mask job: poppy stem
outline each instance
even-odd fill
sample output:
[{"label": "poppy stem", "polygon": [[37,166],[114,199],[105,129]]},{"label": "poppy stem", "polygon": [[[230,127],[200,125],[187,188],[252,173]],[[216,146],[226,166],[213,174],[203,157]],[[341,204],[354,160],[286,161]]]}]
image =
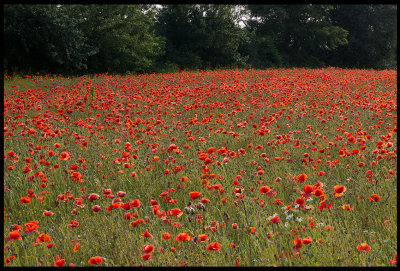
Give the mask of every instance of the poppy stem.
[{"label": "poppy stem", "polygon": [[[241,200],[243,204],[244,210],[245,215],[246,227],[249,228],[249,225],[247,217],[247,213],[245,205],[244,199]],[[252,254],[251,239],[251,234],[252,234],[250,231],[249,244],[249,256],[251,262],[252,259]]]}]

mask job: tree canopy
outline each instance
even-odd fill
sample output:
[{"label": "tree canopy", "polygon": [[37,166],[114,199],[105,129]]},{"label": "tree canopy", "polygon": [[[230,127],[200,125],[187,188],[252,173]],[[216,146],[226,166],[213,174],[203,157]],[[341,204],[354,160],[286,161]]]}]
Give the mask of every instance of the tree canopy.
[{"label": "tree canopy", "polygon": [[351,68],[369,68],[380,69],[397,68],[397,5],[324,5],[308,4],[286,5],[219,5],[213,4],[149,5],[4,5],[4,67],[6,72],[82,74],[87,73],[138,73],[172,71],[179,69],[252,68],[287,67],[318,67],[331,66]]}]

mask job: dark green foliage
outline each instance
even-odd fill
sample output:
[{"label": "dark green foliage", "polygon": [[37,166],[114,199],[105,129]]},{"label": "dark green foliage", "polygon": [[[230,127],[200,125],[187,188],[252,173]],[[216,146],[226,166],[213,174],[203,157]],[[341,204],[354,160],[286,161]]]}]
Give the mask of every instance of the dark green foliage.
[{"label": "dark green foliage", "polygon": [[142,12],[143,6],[135,5],[92,5],[88,6],[76,6],[79,11],[79,17],[86,19],[81,22],[79,27],[86,35],[88,39],[88,43],[91,47],[96,48],[98,52],[88,58],[88,72],[100,72],[121,73],[130,72],[134,73],[143,72],[148,72],[154,58],[160,54],[162,47],[161,39],[155,36],[152,29],[153,24],[151,12],[146,13]]},{"label": "dark green foliage", "polygon": [[87,44],[84,34],[77,26],[78,20],[71,15],[69,6],[41,5],[4,5],[4,11],[5,17],[4,36],[5,68],[10,70],[14,69],[29,71],[51,71],[54,73],[62,73],[85,70],[87,57],[95,53],[95,50]]},{"label": "dark green foliage", "polygon": [[243,30],[235,23],[238,19],[233,12],[234,6],[230,5],[167,5],[162,8],[157,17],[157,30],[159,35],[165,37],[166,41],[165,54],[161,61],[165,63],[175,63],[180,69],[212,68],[234,66],[243,66],[246,62],[246,57],[243,57],[238,51],[239,45],[245,42],[247,38]]},{"label": "dark green foliage", "polygon": [[79,74],[90,73],[118,73],[171,72],[180,69],[251,68],[286,67],[308,67],[313,68],[327,66],[355,68],[372,68],[376,69],[397,68],[397,5],[321,5],[309,4],[287,5],[224,5],[198,4],[191,5],[4,5],[4,67],[6,72]]},{"label": "dark green foliage", "polygon": [[60,73],[81,73],[90,72],[94,73],[107,72],[117,73],[134,72],[147,72],[153,60],[162,50],[162,40],[154,35],[152,27],[154,12],[141,12],[146,6],[136,5],[35,5],[5,5],[5,42],[5,69],[11,71],[15,70]]},{"label": "dark green foliage", "polygon": [[337,49],[329,55],[329,64],[337,66],[342,66],[352,68],[373,68],[378,69],[395,68],[397,64],[397,6],[393,5],[338,5],[331,12],[332,21],[337,25],[349,31],[348,44]]},{"label": "dark green foliage", "polygon": [[339,46],[347,43],[346,37],[347,31],[339,27],[332,25],[329,15],[330,6],[322,5],[250,5],[249,9],[254,18],[250,23],[255,32],[255,39],[253,39],[257,48],[265,44],[263,47],[264,51],[253,51],[257,54],[252,59],[257,59],[263,63],[273,62],[280,65],[282,61],[285,66],[300,66],[315,67],[324,66],[323,57],[326,52],[335,49]]}]

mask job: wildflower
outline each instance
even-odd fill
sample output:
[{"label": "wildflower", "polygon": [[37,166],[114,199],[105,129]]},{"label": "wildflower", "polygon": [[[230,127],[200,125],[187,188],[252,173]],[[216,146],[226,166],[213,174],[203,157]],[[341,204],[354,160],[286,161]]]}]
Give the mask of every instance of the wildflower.
[{"label": "wildflower", "polygon": [[144,233],[140,235],[144,237],[148,237],[148,238],[153,236],[148,232],[148,229],[146,229],[145,233]]},{"label": "wildflower", "polygon": [[150,253],[154,251],[154,246],[150,245],[144,245],[143,247],[143,251],[146,253]]},{"label": "wildflower", "polygon": [[43,216],[52,216],[55,214],[53,212],[45,210],[43,213]]},{"label": "wildflower", "polygon": [[269,192],[271,190],[269,186],[262,186],[259,191],[260,193],[264,193],[265,194]]},{"label": "wildflower", "polygon": [[281,221],[280,218],[278,216],[275,216],[269,219],[273,224],[281,223],[279,222]]},{"label": "wildflower", "polygon": [[171,235],[167,232],[166,232],[162,234],[161,238],[162,240],[166,240],[171,239]]},{"label": "wildflower", "polygon": [[204,242],[210,239],[208,237],[206,234],[200,234],[198,237],[200,241],[200,242]]},{"label": "wildflower", "polygon": [[298,238],[297,237],[294,241],[294,245],[295,244],[293,248],[294,249],[300,249],[302,246],[302,239]]},{"label": "wildflower", "polygon": [[126,192],[120,191],[117,193],[118,197],[124,197],[126,194]]},{"label": "wildflower", "polygon": [[304,183],[307,178],[307,175],[305,174],[301,174],[296,177],[297,183],[302,184]]},{"label": "wildflower", "polygon": [[12,256],[7,257],[5,260],[6,265],[10,265],[13,260],[15,260],[15,256],[12,255]]},{"label": "wildflower", "polygon": [[349,204],[345,204],[341,206],[339,206],[339,209],[346,210],[346,211],[350,211],[351,210],[351,206]]},{"label": "wildflower", "polygon": [[358,247],[357,245],[357,249],[361,252],[366,251],[370,251],[371,247],[371,245],[370,247],[367,243],[364,243],[360,244]]},{"label": "wildflower", "polygon": [[192,239],[190,236],[191,235],[189,235],[185,232],[186,233],[181,233],[176,236],[176,240],[179,241],[188,241]]},{"label": "wildflower", "polygon": [[61,152],[60,157],[61,160],[70,160],[70,153],[66,152]]},{"label": "wildflower", "polygon": [[173,216],[180,217],[183,213],[180,209],[176,208],[174,209],[172,209],[168,210],[168,215]]},{"label": "wildflower", "polygon": [[366,173],[366,177],[371,179],[372,178],[374,177],[373,172],[370,170],[369,169]]},{"label": "wildflower", "polygon": [[199,198],[202,194],[203,193],[197,192],[190,192],[190,196],[192,200]]},{"label": "wildflower", "polygon": [[37,239],[38,243],[39,241],[42,242],[46,242],[46,243],[50,242],[51,239],[49,235],[45,234],[43,234],[43,233],[39,235]]},{"label": "wildflower", "polygon": [[69,225],[67,226],[71,227],[75,227],[79,226],[79,222],[72,220],[71,220]]},{"label": "wildflower", "polygon": [[21,203],[26,204],[30,204],[31,202],[31,198],[29,197],[22,197],[20,200]]},{"label": "wildflower", "polygon": [[302,244],[311,244],[312,242],[312,238],[311,237],[307,237],[302,239]]},{"label": "wildflower", "polygon": [[90,258],[91,259],[87,262],[91,265],[93,265],[97,264],[95,265],[102,263],[103,260],[102,257],[98,256],[97,256]]},{"label": "wildflower", "polygon": [[376,194],[372,194],[371,197],[368,198],[370,202],[379,202],[380,200],[380,196]]},{"label": "wildflower", "polygon": [[215,243],[210,243],[206,248],[206,250],[213,251],[219,251],[222,246],[220,243],[214,242]]},{"label": "wildflower", "polygon": [[143,260],[147,261],[148,260],[151,258],[151,254],[150,253],[146,253],[148,254],[145,254],[142,256]]},{"label": "wildflower", "polygon": [[19,230],[14,230],[16,231],[13,231],[9,233],[9,237],[6,238],[7,241],[11,241],[20,240],[22,239],[22,235],[21,237]]},{"label": "wildflower", "polygon": [[295,200],[295,205],[296,203],[295,208],[298,208],[300,206],[304,206],[305,202],[306,201],[302,198],[299,198]]},{"label": "wildflower", "polygon": [[325,230],[329,231],[334,229],[334,227],[329,225],[328,224],[325,228]]},{"label": "wildflower", "polygon": [[390,260],[389,263],[392,264],[396,264],[397,266],[397,253],[396,251],[394,255],[395,259],[394,260]]},{"label": "wildflower", "polygon": [[345,192],[347,190],[345,186],[340,185],[336,185],[334,188],[335,191],[333,195],[336,197],[340,197],[344,194],[342,193]]}]

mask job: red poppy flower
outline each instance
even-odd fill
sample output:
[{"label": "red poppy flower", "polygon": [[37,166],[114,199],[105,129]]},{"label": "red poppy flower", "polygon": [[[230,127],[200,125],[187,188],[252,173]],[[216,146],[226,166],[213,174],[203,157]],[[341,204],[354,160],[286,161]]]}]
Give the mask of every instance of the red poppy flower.
[{"label": "red poppy flower", "polygon": [[53,212],[45,210],[43,213],[44,216],[53,216],[54,215]]},{"label": "red poppy flower", "polygon": [[141,234],[141,236],[149,238],[149,237],[153,237],[152,236],[148,231],[148,229],[146,229],[145,233]]},{"label": "red poppy flower", "polygon": [[101,209],[102,208],[98,205],[94,205],[92,208],[92,211],[97,212],[99,212]]},{"label": "red poppy flower", "polygon": [[148,260],[151,258],[151,254],[150,253],[146,253],[148,254],[145,254],[142,256],[143,260],[147,261]]},{"label": "red poppy flower", "polygon": [[60,259],[60,257],[58,256],[56,256],[56,262],[54,264],[55,267],[62,267],[64,265],[65,261],[65,259]]},{"label": "red poppy flower", "polygon": [[318,197],[322,196],[323,194],[324,196],[324,190],[322,189],[317,189],[313,191],[313,194]]},{"label": "red poppy flower", "polygon": [[271,190],[269,186],[262,186],[259,190],[260,193],[264,193],[265,194],[269,192]]},{"label": "red poppy flower", "polygon": [[305,187],[304,185],[303,191],[304,193],[309,194],[313,192],[314,188],[312,185],[306,185]]},{"label": "red poppy flower", "polygon": [[7,241],[11,241],[20,240],[22,239],[22,235],[21,237],[19,230],[14,230],[16,231],[13,231],[9,233],[9,237],[6,238]]},{"label": "red poppy flower", "polygon": [[143,251],[146,253],[150,253],[154,251],[154,246],[150,245],[144,245],[143,247]]},{"label": "red poppy flower", "polygon": [[351,210],[351,206],[349,204],[345,204],[341,206],[339,206],[339,209],[346,210],[346,211],[350,211]]},{"label": "red poppy flower", "polygon": [[302,198],[297,198],[295,201],[295,205],[299,204],[300,206],[304,206],[305,202],[306,201]]},{"label": "red poppy flower", "polygon": [[162,240],[166,240],[171,239],[171,235],[167,232],[166,232],[162,234],[161,238]]},{"label": "red poppy flower", "polygon": [[206,234],[200,234],[198,237],[200,241],[200,242],[204,242],[210,239],[208,237]]},{"label": "red poppy flower", "polygon": [[67,226],[71,227],[75,227],[79,226],[79,222],[72,220],[71,220],[69,225]]},{"label": "red poppy flower", "polygon": [[50,242],[51,239],[49,235],[45,234],[44,235],[43,233],[39,235],[37,239],[37,241],[43,242],[47,242],[46,243]]},{"label": "red poppy flower", "polygon": [[31,202],[31,198],[29,197],[22,197],[20,200],[21,203],[26,204],[30,204]]},{"label": "red poppy flower", "polygon": [[120,191],[117,193],[118,197],[124,197],[126,194],[126,192]]},{"label": "red poppy flower", "polygon": [[13,260],[15,260],[15,256],[12,255],[12,256],[7,257],[5,260],[6,265],[10,265]]},{"label": "red poppy flower", "polygon": [[181,233],[176,236],[176,240],[179,241],[188,241],[192,239],[190,236],[191,235],[189,235],[185,232],[186,233]]},{"label": "red poppy flower", "polygon": [[132,207],[136,207],[137,208],[141,206],[141,204],[139,200],[133,200],[131,201],[130,202],[130,203]]},{"label": "red poppy flower", "polygon": [[88,262],[90,265],[94,265],[97,264],[95,265],[102,263],[103,259],[101,258],[103,257],[97,256],[90,258]]},{"label": "red poppy flower", "polygon": [[305,174],[301,174],[296,177],[297,183],[302,184],[304,183],[307,178],[307,175]]},{"label": "red poppy flower", "polygon": [[39,227],[38,225],[38,221],[31,221],[25,224],[23,225],[25,225],[25,229],[24,233],[27,234],[31,233],[37,231],[35,230]]},{"label": "red poppy flower", "polygon": [[396,251],[394,255],[395,259],[394,260],[390,260],[389,263],[392,264],[396,264],[397,266],[397,253]]},{"label": "red poppy flower", "polygon": [[311,244],[313,240],[311,237],[306,237],[302,239],[302,244]]},{"label": "red poppy flower", "polygon": [[185,176],[181,178],[180,181],[183,182],[189,182],[189,181],[188,177]]},{"label": "red poppy flower", "polygon": [[206,248],[206,250],[213,251],[219,251],[222,246],[220,243],[214,242],[212,243],[210,243]]},{"label": "red poppy flower", "polygon": [[357,249],[361,252],[366,251],[370,251],[371,247],[371,245],[370,247],[367,243],[364,243],[360,244],[358,247],[357,245]]},{"label": "red poppy flower", "polygon": [[63,160],[70,160],[70,153],[66,152],[62,152],[60,155],[60,159]]},{"label": "red poppy flower", "polygon": [[203,193],[197,192],[190,192],[190,196],[192,200],[199,198],[202,194]]},{"label": "red poppy flower", "polygon": [[380,200],[380,196],[377,194],[373,194],[368,198],[370,202],[379,202]]},{"label": "red poppy flower", "polygon": [[302,239],[298,238],[297,237],[294,241],[295,245],[294,245],[293,249],[300,249],[302,246]]},{"label": "red poppy flower", "polygon": [[339,185],[338,185],[334,186],[335,193],[334,191],[333,195],[336,197],[341,197],[346,190],[347,190],[345,186]]},{"label": "red poppy flower", "polygon": [[168,215],[173,216],[180,217],[183,213],[180,209],[176,208],[175,209],[171,209],[167,211]]},{"label": "red poppy flower", "polygon": [[280,218],[278,216],[275,216],[269,219],[273,224],[281,223],[279,222],[281,221]]},{"label": "red poppy flower", "polygon": [[164,197],[168,196],[169,193],[167,192],[163,192],[158,196],[160,197]]}]

